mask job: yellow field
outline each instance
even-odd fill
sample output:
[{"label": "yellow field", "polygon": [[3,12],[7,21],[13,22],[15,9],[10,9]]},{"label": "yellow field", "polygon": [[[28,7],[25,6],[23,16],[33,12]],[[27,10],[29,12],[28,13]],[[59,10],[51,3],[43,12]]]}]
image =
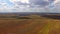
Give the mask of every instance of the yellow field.
[{"label": "yellow field", "polygon": [[32,18],[30,19],[0,19],[0,34],[60,34],[60,20],[55,19],[51,19],[43,17],[37,16],[28,16]]}]

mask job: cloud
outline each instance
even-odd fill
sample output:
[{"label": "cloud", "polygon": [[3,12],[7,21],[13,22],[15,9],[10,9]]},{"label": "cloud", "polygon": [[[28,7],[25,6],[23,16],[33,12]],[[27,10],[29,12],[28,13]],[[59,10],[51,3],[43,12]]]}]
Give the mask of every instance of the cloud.
[{"label": "cloud", "polygon": [[53,5],[51,4],[55,1],[53,0],[30,0],[30,4],[37,5],[41,5],[39,6],[44,7],[49,6],[49,7]]},{"label": "cloud", "polygon": [[[27,5],[30,5],[31,6],[31,5],[40,5],[39,7],[41,6],[42,7],[48,6],[48,5],[50,6],[51,5],[53,4],[49,2],[53,2],[54,0],[36,0],[36,1],[35,0],[29,0],[29,1],[26,0],[26,1],[24,0],[24,2],[22,0],[2,0],[0,1],[1,4],[6,3],[6,5],[2,5],[8,8],[10,8],[10,7],[15,7],[17,6],[20,7],[20,5],[26,5],[27,6]],[[29,3],[27,3],[28,1]],[[49,4],[51,4],[49,5]],[[25,3],[24,3],[25,2]]]},{"label": "cloud", "polygon": [[[40,12],[46,12],[46,11],[55,11],[55,9],[60,9],[59,7],[57,7],[59,5],[60,6],[59,4],[60,4],[59,0],[30,0],[29,3],[25,3],[19,0],[0,0],[0,12],[4,12],[5,11],[5,12],[17,12],[18,11],[18,12],[30,12],[31,10],[33,13],[35,11],[39,12],[40,11]],[[50,8],[53,8],[53,10],[51,10]],[[25,11],[23,11],[24,9]],[[31,8],[33,8],[31,9]],[[58,3],[59,3],[59,4]],[[30,8],[29,8],[30,7]],[[59,11],[60,11],[60,10]]]}]

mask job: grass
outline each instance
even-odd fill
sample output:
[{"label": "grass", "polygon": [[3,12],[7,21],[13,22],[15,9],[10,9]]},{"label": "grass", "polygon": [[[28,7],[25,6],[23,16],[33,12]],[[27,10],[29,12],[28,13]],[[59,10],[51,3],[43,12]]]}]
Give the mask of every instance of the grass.
[{"label": "grass", "polygon": [[0,19],[0,34],[60,34],[60,20],[55,19],[51,19],[39,16],[33,15],[28,17],[32,19],[24,19],[26,18],[22,19],[18,19],[16,18],[17,19],[13,18],[15,19],[11,18],[7,19],[9,18],[4,19]]}]

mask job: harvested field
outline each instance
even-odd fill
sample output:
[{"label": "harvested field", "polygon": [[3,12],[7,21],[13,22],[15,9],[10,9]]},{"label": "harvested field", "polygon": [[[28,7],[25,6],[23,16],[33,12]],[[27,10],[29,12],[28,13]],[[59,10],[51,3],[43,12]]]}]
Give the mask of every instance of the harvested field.
[{"label": "harvested field", "polygon": [[60,34],[60,20],[52,19],[47,18],[43,17],[36,16],[38,17],[34,16],[31,16],[30,15],[31,19],[12,19],[14,18],[10,19],[0,19],[0,34]]}]

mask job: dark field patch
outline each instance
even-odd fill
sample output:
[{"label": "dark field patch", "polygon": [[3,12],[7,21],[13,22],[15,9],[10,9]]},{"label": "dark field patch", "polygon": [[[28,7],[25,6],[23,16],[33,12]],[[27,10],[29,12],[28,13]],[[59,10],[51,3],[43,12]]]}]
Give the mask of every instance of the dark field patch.
[{"label": "dark field patch", "polygon": [[33,18],[27,17],[15,17],[18,19],[31,19]]},{"label": "dark field patch", "polygon": [[60,15],[42,15],[42,17],[44,17],[52,19],[60,19]]}]

